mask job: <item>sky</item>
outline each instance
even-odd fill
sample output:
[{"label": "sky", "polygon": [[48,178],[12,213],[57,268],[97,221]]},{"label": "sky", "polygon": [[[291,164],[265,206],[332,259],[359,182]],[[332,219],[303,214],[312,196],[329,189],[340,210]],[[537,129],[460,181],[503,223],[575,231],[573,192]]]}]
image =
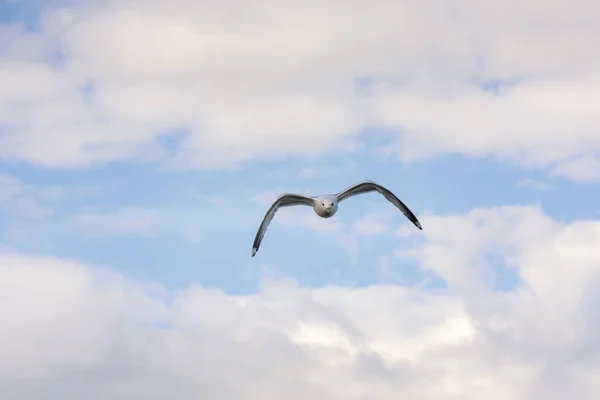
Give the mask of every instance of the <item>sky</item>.
[{"label": "sky", "polygon": [[[488,399],[600,399],[600,205],[600,52],[594,51],[600,38],[600,4],[591,0],[537,0],[309,1],[69,0],[11,0],[0,3],[0,321],[0,398],[13,400],[62,399],[354,399]],[[335,217],[320,220],[309,207],[282,208],[270,224],[256,257],[251,257],[253,238],[270,204],[284,191],[312,195],[335,193],[368,178],[393,191],[418,217],[424,229],[419,231],[381,195],[372,192],[343,201]]]}]

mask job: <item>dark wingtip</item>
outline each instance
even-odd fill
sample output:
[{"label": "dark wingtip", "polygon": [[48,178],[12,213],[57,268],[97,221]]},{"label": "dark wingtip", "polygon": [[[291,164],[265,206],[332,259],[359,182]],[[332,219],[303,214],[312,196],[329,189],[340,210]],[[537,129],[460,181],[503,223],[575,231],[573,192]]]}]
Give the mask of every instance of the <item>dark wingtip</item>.
[{"label": "dark wingtip", "polygon": [[415,224],[416,225],[418,229],[422,230],[423,229],[420,223],[421,222],[416,221]]},{"label": "dark wingtip", "polygon": [[251,257],[254,257],[257,251],[257,250],[258,249],[254,248],[253,247]]}]

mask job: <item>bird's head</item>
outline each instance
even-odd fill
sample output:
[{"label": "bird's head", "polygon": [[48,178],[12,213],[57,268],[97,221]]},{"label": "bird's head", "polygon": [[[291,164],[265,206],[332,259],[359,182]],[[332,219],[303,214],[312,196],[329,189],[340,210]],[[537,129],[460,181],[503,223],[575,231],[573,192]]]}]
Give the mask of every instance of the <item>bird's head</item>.
[{"label": "bird's head", "polygon": [[324,218],[328,218],[332,216],[336,213],[338,208],[337,199],[331,196],[327,196],[325,197],[321,197],[317,198],[315,204],[314,209],[316,213],[320,216]]}]

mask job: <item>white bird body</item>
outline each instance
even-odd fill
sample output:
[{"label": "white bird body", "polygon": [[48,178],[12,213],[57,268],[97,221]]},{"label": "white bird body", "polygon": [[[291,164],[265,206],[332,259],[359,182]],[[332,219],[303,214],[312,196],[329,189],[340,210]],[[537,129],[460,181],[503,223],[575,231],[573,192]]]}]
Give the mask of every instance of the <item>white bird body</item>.
[{"label": "white bird body", "polygon": [[313,209],[317,215],[323,218],[329,218],[333,216],[337,212],[338,208],[338,201],[335,195],[329,195],[325,196],[321,196],[313,198]]},{"label": "white bird body", "polygon": [[316,214],[323,218],[329,218],[336,214],[340,202],[348,198],[356,195],[375,191],[381,193],[384,197],[398,208],[417,228],[422,229],[421,224],[411,210],[390,191],[382,186],[367,180],[354,185],[335,195],[325,195],[314,197],[291,193],[285,193],[279,196],[271,206],[267,212],[260,226],[255,238],[252,250],[252,258],[256,254],[269,224],[280,207],[285,207],[299,205],[311,206]]}]

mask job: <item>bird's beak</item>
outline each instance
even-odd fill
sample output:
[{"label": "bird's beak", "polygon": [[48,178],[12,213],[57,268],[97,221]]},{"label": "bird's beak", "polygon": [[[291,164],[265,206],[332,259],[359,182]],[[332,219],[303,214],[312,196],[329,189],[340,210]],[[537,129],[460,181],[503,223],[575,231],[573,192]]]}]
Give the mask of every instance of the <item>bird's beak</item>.
[{"label": "bird's beak", "polygon": [[330,212],[330,208],[329,207],[325,207],[325,212],[328,213]]}]

